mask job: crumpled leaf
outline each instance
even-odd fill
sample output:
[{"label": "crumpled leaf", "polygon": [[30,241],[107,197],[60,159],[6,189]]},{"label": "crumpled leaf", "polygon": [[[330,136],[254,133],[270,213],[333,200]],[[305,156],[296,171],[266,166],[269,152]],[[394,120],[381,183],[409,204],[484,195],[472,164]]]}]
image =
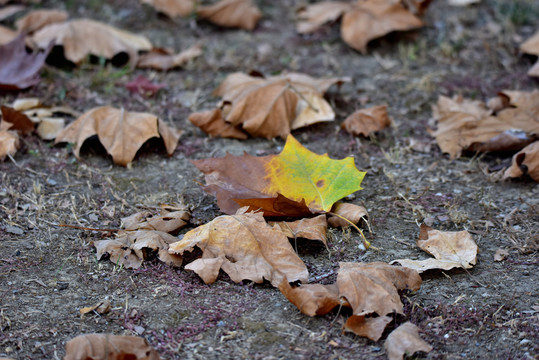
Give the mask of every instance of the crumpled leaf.
[{"label": "crumpled leaf", "polygon": [[199,6],[197,9],[197,14],[199,18],[207,20],[215,24],[226,27],[236,27],[248,30],[253,30],[262,15],[258,7],[254,4],[252,0],[221,0],[215,4],[206,6]]},{"label": "crumpled leaf", "polygon": [[521,151],[514,155],[512,161],[512,165],[507,169],[505,171],[503,176],[505,179],[510,178],[514,178],[523,176],[524,174],[528,174],[531,178],[537,182],[539,182],[539,140],[522,149]]},{"label": "crumpled leaf", "polygon": [[[539,30],[535,34],[520,45],[520,51],[524,53],[539,56]],[[528,72],[528,76],[539,77],[539,59],[532,67]]]},{"label": "crumpled leaf", "polygon": [[66,343],[66,354],[63,360],[100,359],[121,359],[144,360],[159,360],[160,358],[157,352],[148,344],[147,340],[141,337],[131,336],[123,336],[108,334],[88,334],[75,337]]},{"label": "crumpled leaf", "polygon": [[290,134],[282,151],[279,155],[256,157],[246,154],[237,157],[228,154],[223,158],[212,158],[193,161],[196,167],[205,174],[206,185],[204,190],[215,195],[222,212],[233,213],[241,206],[250,205],[252,210],[262,210],[266,216],[302,216],[312,212],[328,212],[336,201],[360,189],[365,173],[356,169],[353,158],[349,157],[341,160],[330,159],[327,154],[317,155],[304,147]]},{"label": "crumpled leaf", "polygon": [[197,44],[177,54],[173,54],[167,50],[159,48],[153,48],[150,52],[140,55],[136,66],[139,68],[150,68],[158,70],[167,71],[174,68],[179,67],[187,63],[191,60],[201,55],[202,55],[202,47]]},{"label": "crumpled leaf", "polygon": [[202,257],[186,265],[185,268],[195,272],[207,283],[213,283],[216,279],[221,268],[235,283],[244,280],[250,280],[259,284],[266,278],[275,288],[280,284],[284,276],[291,281],[297,281],[308,282],[308,271],[302,260],[297,256],[288,239],[278,226],[271,226],[267,224],[261,213],[247,212],[248,208],[242,208],[234,215],[228,215],[220,216],[208,223],[190,231],[184,235],[183,239],[170,245],[169,253],[182,255],[186,251],[190,251],[197,245],[203,252]]},{"label": "crumpled leaf", "polygon": [[468,231],[450,232],[435,230],[423,224],[421,224],[420,233],[417,244],[420,248],[435,257],[424,260],[420,260],[400,259],[392,261],[391,264],[396,262],[404,266],[415,270],[420,273],[432,269],[436,269],[449,270],[456,267],[467,269],[471,268],[475,265],[478,248],[471,235]]},{"label": "crumpled leaf", "polygon": [[331,311],[335,306],[340,305],[352,308],[354,314],[346,321],[345,328],[361,336],[366,336],[376,341],[381,335],[388,322],[387,319],[365,320],[365,316],[377,314],[381,317],[394,312],[403,314],[403,307],[398,291],[405,289],[418,290],[421,284],[421,278],[415,270],[402,267],[398,267],[379,262],[367,263],[345,263],[341,262],[336,284],[327,285],[313,284],[308,284],[293,288],[285,280],[280,284],[279,289],[302,313],[312,316],[317,315],[323,315]]},{"label": "crumpled leaf", "polygon": [[391,125],[391,121],[387,112],[387,106],[382,105],[372,107],[358,110],[347,117],[341,125],[341,127],[350,133],[357,136],[361,135],[368,137],[373,132],[379,131]]},{"label": "crumpled leaf", "polygon": [[411,356],[416,352],[420,351],[428,353],[432,350],[432,347],[420,338],[417,326],[416,326],[410,322],[406,322],[390,333],[384,345],[389,360],[402,360],[405,355]]},{"label": "crumpled leaf", "polygon": [[528,92],[506,91],[500,93],[500,97],[506,98],[499,103],[506,104],[494,114],[482,101],[473,101],[456,97],[452,99],[443,96],[439,97],[437,104],[433,109],[434,116],[438,121],[438,128],[430,133],[435,137],[442,151],[448,153],[452,159],[460,156],[463,151],[517,151],[535,140],[539,131],[539,123],[536,119],[539,115],[539,91]]},{"label": "crumpled leaf", "polygon": [[112,157],[115,164],[126,166],[133,160],[139,148],[148,140],[153,137],[162,137],[168,154],[172,155],[178,143],[180,132],[167,126],[162,120],[151,114],[147,113],[130,112],[108,106],[92,108],[66,127],[56,138],[55,143],[66,142],[71,142],[76,144],[73,150],[78,159],[80,150],[85,140],[96,134],[106,150]]},{"label": "crumpled leaf", "polygon": [[141,0],[141,2],[152,6],[159,11],[172,18],[179,16],[189,16],[193,12],[195,8],[196,0]]},{"label": "crumpled leaf", "polygon": [[111,304],[109,300],[105,300],[99,302],[94,305],[86,307],[81,308],[79,311],[81,315],[83,315],[94,311],[94,310],[99,314],[105,314],[109,312],[111,308]]},{"label": "crumpled leaf", "polygon": [[25,49],[25,34],[21,33],[10,42],[0,46],[0,90],[15,90],[24,89],[37,84],[40,80],[39,73],[45,62],[46,57],[52,48],[52,42],[43,43],[44,52],[38,52],[38,51],[28,54]]},{"label": "crumpled leaf", "polygon": [[45,9],[41,9],[30,12],[16,22],[16,26],[19,32],[25,32],[30,34],[50,24],[57,23],[61,23],[67,20],[68,16],[67,12],[60,10]]},{"label": "crumpled leaf", "polygon": [[120,53],[126,53],[129,57],[129,61],[135,64],[139,51],[148,51],[152,49],[152,45],[148,39],[143,36],[137,35],[111,26],[100,22],[88,19],[76,19],[61,23],[56,23],[48,25],[34,33],[30,40],[38,47],[42,48],[46,47],[50,42],[54,42],[54,44],[63,46],[64,56],[67,60],[79,65],[88,55],[100,56],[109,59]]},{"label": "crumpled leaf", "polygon": [[[216,128],[223,125],[215,125],[212,135],[227,136],[231,128],[243,130],[251,136],[268,138],[279,137],[286,138],[291,130],[310,125],[318,122],[334,120],[335,115],[329,104],[323,99],[323,94],[331,85],[340,83],[350,80],[346,78],[315,79],[307,75],[298,73],[292,73],[264,78],[251,76],[243,73],[233,73],[214,91],[214,95],[222,97],[221,112],[205,113],[193,113],[189,118],[195,125],[211,123],[221,124],[226,123],[232,125],[224,128],[225,134],[217,133]],[[233,136],[237,138],[236,131],[232,131]]]},{"label": "crumpled leaf", "polygon": [[[358,0],[352,4],[341,2],[322,2],[300,9],[298,15],[300,20],[297,25],[298,32],[303,33],[313,32],[326,22],[337,20],[342,14],[341,29],[341,36],[348,45],[361,52],[365,53],[367,49],[367,42],[385,35],[393,31],[400,31],[409,30],[423,26],[422,21],[411,12],[400,1],[390,0]],[[412,10],[417,11],[418,7]]]},{"label": "crumpled leaf", "polygon": [[[328,220],[329,225],[336,227],[346,227],[351,226],[350,222],[357,224],[361,218],[366,218],[368,215],[367,210],[362,206],[348,203],[336,202],[331,209],[331,213],[341,216],[341,218],[332,214]],[[349,220],[347,221],[343,220],[342,218]]]},{"label": "crumpled leaf", "polygon": [[95,241],[96,253],[98,260],[107,254],[110,261],[123,267],[135,269],[140,267],[143,261],[149,259],[156,252],[159,259],[165,263],[179,267],[182,263],[182,256],[168,253],[169,245],[177,241],[179,239],[169,233],[176,233],[180,228],[186,225],[190,217],[189,213],[181,208],[172,208],[164,206],[161,210],[161,214],[155,217],[152,212],[146,211],[136,213],[123,219],[122,218],[123,230],[119,231],[115,239],[110,239]]},{"label": "crumpled leaf", "polygon": [[325,215],[320,215],[313,218],[305,218],[292,222],[288,221],[284,221],[272,223],[270,221],[270,225],[277,224],[285,235],[290,238],[303,238],[313,240],[318,240],[327,245],[327,221]]}]

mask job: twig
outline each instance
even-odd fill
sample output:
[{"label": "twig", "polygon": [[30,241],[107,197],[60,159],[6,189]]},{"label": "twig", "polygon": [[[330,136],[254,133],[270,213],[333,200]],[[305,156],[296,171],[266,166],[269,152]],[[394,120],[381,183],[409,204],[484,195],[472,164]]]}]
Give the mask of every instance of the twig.
[{"label": "twig", "polygon": [[332,212],[328,212],[326,213],[337,217],[347,222],[357,230],[360,234],[362,238],[364,250],[368,249],[371,245],[369,241],[367,240],[362,231],[358,226],[348,219],[338,214]]},{"label": "twig", "polygon": [[110,229],[106,228],[102,229],[86,227],[74,225],[66,224],[60,223],[62,224],[58,224],[57,226],[84,230],[91,231],[111,232],[117,232],[121,229]]},{"label": "twig", "polygon": [[7,155],[11,161],[12,161],[14,165],[20,169],[25,170],[31,173],[42,176],[47,176],[47,174],[41,173],[28,168],[23,167],[19,164],[16,161],[10,154],[7,154]]}]

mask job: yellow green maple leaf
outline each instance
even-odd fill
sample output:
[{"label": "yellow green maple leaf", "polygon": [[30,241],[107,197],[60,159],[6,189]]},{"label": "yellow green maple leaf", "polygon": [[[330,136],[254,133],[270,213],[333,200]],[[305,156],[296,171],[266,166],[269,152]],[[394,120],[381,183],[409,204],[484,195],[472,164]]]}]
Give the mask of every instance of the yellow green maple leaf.
[{"label": "yellow green maple leaf", "polygon": [[272,195],[281,194],[287,198],[300,202],[304,200],[308,207],[314,210],[329,212],[335,202],[352,193],[362,189],[360,185],[366,173],[360,171],[355,167],[354,160],[351,156],[341,160],[330,159],[327,154],[319,155],[310,151],[299,143],[293,136],[289,135],[284,148],[280,154],[271,158],[264,166],[267,185],[262,189],[263,193]]}]

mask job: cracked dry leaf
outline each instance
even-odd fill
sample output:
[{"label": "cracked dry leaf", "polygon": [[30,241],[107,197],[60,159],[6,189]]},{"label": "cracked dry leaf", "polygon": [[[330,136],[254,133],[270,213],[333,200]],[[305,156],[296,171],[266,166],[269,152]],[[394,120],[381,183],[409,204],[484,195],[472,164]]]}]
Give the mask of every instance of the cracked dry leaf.
[{"label": "cracked dry leaf", "polygon": [[183,239],[170,245],[169,253],[182,255],[186,251],[192,251],[195,246],[199,247],[203,252],[202,257],[186,265],[185,268],[193,271],[199,275],[205,283],[214,283],[221,269],[229,275],[232,281],[237,282],[248,280],[258,283],[268,280],[276,288],[281,282],[284,276],[291,281],[299,281],[306,282],[308,278],[308,271],[302,260],[297,256],[288,239],[278,227],[267,224],[261,213],[247,212],[248,208],[242,208],[234,215],[226,215],[218,217],[208,223],[190,231],[184,235]]},{"label": "cracked dry leaf", "polygon": [[25,37],[25,33],[20,33],[10,42],[0,46],[0,90],[18,90],[27,88],[37,84],[40,80],[39,72],[43,66],[46,58],[52,47],[52,42],[47,42],[43,43],[43,52],[36,51],[30,54],[26,52]]},{"label": "cracked dry leaf", "polygon": [[[345,263],[341,261],[336,283],[331,285],[307,284],[292,288],[286,280],[280,284],[279,289],[302,313],[311,316],[326,314],[338,305],[346,306],[352,308],[353,314],[346,322],[345,329],[361,336],[366,336],[376,341],[381,335],[388,322],[385,315],[395,312],[399,314],[403,314],[403,307],[398,291],[405,289],[418,290],[421,284],[421,278],[415,270],[402,267],[392,266],[382,262],[364,263]],[[380,317],[365,318],[364,316],[378,314]]]},{"label": "cracked dry leaf", "polygon": [[[368,42],[394,31],[402,31],[414,29],[425,25],[418,17],[408,10],[406,2],[391,0],[358,0],[354,3],[334,2],[323,2],[308,6],[300,9],[298,14],[299,20],[297,27],[298,32],[303,33],[313,32],[326,22],[334,21],[342,15],[341,26],[341,37],[348,45],[362,53],[366,52]],[[413,12],[421,12],[424,6],[418,5],[414,1],[412,8]]]},{"label": "cracked dry leaf", "polygon": [[16,22],[16,27],[19,32],[25,32],[30,34],[48,25],[55,23],[61,23],[67,20],[68,16],[67,11],[43,9],[39,10],[32,11]]},{"label": "cracked dry leaf", "polygon": [[159,137],[163,139],[168,154],[172,155],[178,143],[180,132],[168,126],[154,115],[147,113],[129,112],[123,109],[118,109],[108,106],[104,106],[91,109],[82,115],[64,129],[56,138],[55,143],[66,142],[71,142],[76,144],[73,150],[76,157],[79,158],[79,152],[85,140],[92,136],[97,135],[103,146],[112,157],[115,164],[123,166],[127,166],[134,158],[140,147],[150,138]]},{"label": "cracked dry leaf", "polygon": [[159,48],[153,48],[150,52],[140,55],[136,65],[137,68],[148,68],[165,71],[182,66],[198,56],[202,55],[202,47],[199,45],[194,45],[189,48],[177,54],[173,54],[167,50]]},{"label": "cracked dry leaf", "polygon": [[405,355],[410,356],[419,351],[428,353],[434,348],[420,338],[417,326],[410,322],[406,322],[390,333],[384,345],[389,360],[402,360]]},{"label": "cracked dry leaf", "polygon": [[225,27],[235,27],[247,30],[253,30],[262,15],[258,7],[254,4],[252,0],[222,0],[212,5],[204,6],[199,6],[196,11],[197,14],[200,19],[205,19],[215,24]]},{"label": "cracked dry leaf", "polygon": [[[219,87],[214,91],[214,95],[222,97],[221,112],[192,113],[189,118],[191,122],[214,136],[227,136],[231,133],[233,137],[239,138],[238,133],[240,129],[251,136],[271,138],[279,136],[285,139],[291,130],[307,126],[322,121],[334,121],[335,115],[331,107],[322,96],[332,84],[339,84],[350,79],[343,78],[316,79],[304,74],[292,73],[264,78],[252,76],[242,73],[233,73],[227,77]],[[211,133],[199,124],[215,124]],[[227,133],[218,133],[217,128],[222,128]],[[231,124],[228,127],[222,124]]]},{"label": "cracked dry leaf", "polygon": [[504,175],[503,174],[504,179],[511,178],[516,178],[528,174],[531,178],[537,182],[539,182],[539,140],[522,149],[521,151],[514,155],[512,160],[512,164],[509,168],[505,170]]},{"label": "cracked dry leaf", "polygon": [[432,269],[436,269],[449,270],[456,267],[467,269],[471,268],[475,265],[478,248],[471,235],[468,231],[450,232],[435,230],[423,224],[421,224],[420,233],[417,243],[418,247],[435,257],[424,260],[417,260],[403,259],[393,260],[391,264],[396,262],[404,266],[415,270],[420,273]]},{"label": "cracked dry leaf", "polygon": [[66,344],[66,354],[63,360],[100,359],[119,359],[142,360],[159,360],[160,358],[156,350],[153,349],[144,338],[135,336],[123,336],[108,334],[88,334],[78,336],[70,340]]},{"label": "cracked dry leaf", "polygon": [[153,7],[158,11],[172,18],[179,16],[185,17],[190,15],[195,10],[196,0],[141,0],[141,2],[149,5]]},{"label": "cracked dry leaf", "polygon": [[360,185],[365,174],[355,167],[354,159],[350,157],[339,160],[330,159],[327,154],[317,155],[301,145],[293,136],[289,135],[282,152],[278,155],[259,157],[249,155],[235,156],[228,154],[223,158],[212,158],[193,161],[194,165],[205,174],[206,185],[203,190],[216,196],[221,210],[227,214],[233,213],[241,206],[250,206],[251,210],[262,210],[265,216],[302,216],[317,212],[328,212],[335,202],[352,193],[361,189]]},{"label": "cracked dry leaf", "polygon": [[[539,30],[535,34],[520,45],[520,51],[524,53],[539,56]],[[537,61],[528,72],[528,76],[539,77],[539,58]]]},{"label": "cracked dry leaf", "polygon": [[391,120],[389,117],[387,110],[387,106],[382,105],[372,107],[358,110],[348,116],[341,125],[341,128],[352,134],[357,136],[361,135],[368,137],[371,133],[379,131],[391,125]]},{"label": "cracked dry leaf", "polygon": [[103,23],[88,19],[76,19],[61,23],[54,23],[46,26],[34,33],[30,40],[39,48],[43,48],[52,42],[56,45],[63,45],[64,57],[68,60],[76,64],[80,64],[88,55],[100,56],[109,59],[121,53],[126,53],[129,57],[129,62],[135,64],[139,51],[148,51],[152,49],[152,45],[148,39],[143,36],[137,35],[111,26]]}]

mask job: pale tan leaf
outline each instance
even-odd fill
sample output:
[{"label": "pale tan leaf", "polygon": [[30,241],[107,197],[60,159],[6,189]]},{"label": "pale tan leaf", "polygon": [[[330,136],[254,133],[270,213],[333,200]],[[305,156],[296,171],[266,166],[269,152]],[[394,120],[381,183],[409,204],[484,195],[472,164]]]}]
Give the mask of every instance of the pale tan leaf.
[{"label": "pale tan leaf", "polygon": [[[325,215],[320,215],[313,218],[304,218],[291,222],[283,221],[274,223],[279,226],[285,235],[290,238],[304,238],[312,240],[317,240],[322,241],[326,246],[327,236],[327,223]],[[273,226],[273,223],[269,224]]]},{"label": "pale tan leaf", "polygon": [[44,140],[54,140],[58,135],[65,127],[65,120],[62,118],[53,118],[47,117],[41,119],[36,129],[36,131],[40,138]]},{"label": "pale tan leaf", "polygon": [[302,94],[297,104],[296,113],[298,114],[289,127],[293,130],[308,126],[319,122],[332,121],[335,119],[335,113],[329,104],[320,94],[312,92],[307,92]]},{"label": "pale tan leaf", "polygon": [[163,13],[172,18],[179,16],[189,16],[193,12],[195,8],[196,0],[141,0],[141,2],[152,6],[158,11]]},{"label": "pale tan leaf", "polygon": [[64,47],[64,55],[66,59],[78,65],[89,55],[101,56],[110,59],[116,55],[123,52],[129,55],[129,60],[135,63],[138,55],[138,51],[148,51],[153,48],[149,40],[142,36],[118,29],[109,25],[92,20],[86,19],[78,19],[56,24],[51,24],[37,31],[30,39],[40,48],[46,48],[51,41]]},{"label": "pale tan leaf", "polygon": [[497,249],[494,255],[493,260],[499,262],[505,260],[509,255],[509,254],[508,250],[504,249]]},{"label": "pale tan leaf", "polygon": [[41,10],[37,10],[30,12],[22,18],[16,21],[16,26],[19,32],[23,32],[32,33],[50,24],[57,23],[61,23],[67,20],[68,16],[67,12],[60,10],[55,10],[43,9]]},{"label": "pale tan leaf", "polygon": [[12,107],[13,109],[19,111],[23,111],[31,109],[37,107],[42,104],[39,98],[19,98],[21,99],[17,99],[13,102]]},{"label": "pale tan leaf", "polygon": [[[245,280],[250,280],[260,284],[264,279],[270,281],[276,288],[281,282],[284,275],[291,281],[299,281],[306,282],[308,278],[308,273],[304,263],[297,256],[287,238],[278,227],[272,227],[266,223],[261,213],[245,212],[247,208],[238,209],[237,215],[227,215],[218,217],[208,223],[190,231],[179,241],[170,245],[169,252],[182,255],[185,251],[190,251],[197,245],[203,252],[202,258],[187,267],[196,271],[204,279],[209,279],[211,283],[217,276],[218,264],[236,283]],[[210,260],[208,267],[203,266],[209,258]]]},{"label": "pale tan leaf", "polygon": [[262,15],[257,6],[250,0],[221,0],[215,4],[206,6],[199,6],[196,11],[200,19],[206,19],[218,25],[226,27],[237,27],[248,30],[253,30]]},{"label": "pale tan leaf", "polygon": [[416,352],[420,351],[429,353],[432,349],[432,347],[420,338],[417,327],[410,322],[406,322],[393,331],[388,337],[384,345],[389,360],[402,360],[405,355],[411,356]]},{"label": "pale tan leaf", "polygon": [[323,24],[337,20],[344,12],[350,10],[353,5],[349,3],[337,1],[324,1],[326,2],[321,2],[299,8],[296,14],[298,19],[296,26],[297,33],[310,33],[315,31],[320,28]]},{"label": "pale tan leaf", "polygon": [[[336,202],[331,210],[331,212],[345,218],[356,225],[360,220],[360,219],[368,216],[367,211],[364,207],[359,205],[347,203]],[[337,216],[331,215],[327,222],[334,227],[346,227],[350,226],[350,223]]]},{"label": "pale tan leaf", "polygon": [[531,178],[537,182],[539,182],[539,140],[522,149],[521,151],[514,155],[512,160],[512,164],[509,168],[505,170],[503,178],[514,178],[523,176],[524,174],[528,174]]},{"label": "pale tan leaf", "polygon": [[[20,146],[19,139],[19,135],[16,133],[18,132],[3,130],[0,129],[0,160],[4,160],[8,155],[13,156],[16,152]],[[6,122],[1,122],[0,124],[4,124]]]},{"label": "pale tan leaf", "polygon": [[169,233],[174,232],[185,226],[190,218],[189,212],[185,210],[179,210],[175,211],[162,211],[160,215],[154,216],[148,211],[136,213],[126,218],[122,219],[123,226],[126,231],[143,230],[155,230]]},{"label": "pale tan leaf", "polygon": [[101,301],[96,304],[92,306],[84,307],[79,310],[80,314],[82,315],[95,311],[100,314],[105,314],[109,312],[111,308],[111,304],[109,300],[103,300],[105,301]]},{"label": "pale tan leaf", "polygon": [[66,343],[66,354],[63,360],[112,359],[151,360],[159,360],[160,358],[158,354],[148,343],[144,338],[132,336],[123,336],[108,334],[89,334],[77,336]]},{"label": "pale tan leaf", "polygon": [[202,55],[202,47],[199,45],[194,45],[189,48],[177,54],[171,54],[161,49],[153,49],[150,52],[140,55],[136,66],[139,68],[149,68],[166,71],[178,67],[182,66],[198,56]]},{"label": "pale tan leaf", "polygon": [[94,241],[94,245],[96,248],[96,256],[98,260],[107,254],[108,254],[111,262],[117,265],[120,265],[126,268],[136,269],[141,266],[143,259],[138,257],[130,248],[129,239],[127,236],[123,236],[116,239]]},{"label": "pale tan leaf", "polygon": [[341,125],[341,127],[350,133],[357,136],[361,135],[368,137],[373,132],[379,131],[391,125],[391,121],[387,111],[387,106],[382,105],[372,107],[358,110],[348,116]]},{"label": "pale tan leaf", "polygon": [[524,42],[520,45],[520,50],[524,53],[535,55],[539,55],[539,31],[537,31],[533,36],[529,38]]},{"label": "pale tan leaf", "polygon": [[359,336],[366,337],[374,341],[378,341],[382,335],[387,325],[393,320],[392,317],[386,316],[372,317],[368,317],[361,315],[353,315],[349,317],[344,325],[344,330],[351,332]]}]

